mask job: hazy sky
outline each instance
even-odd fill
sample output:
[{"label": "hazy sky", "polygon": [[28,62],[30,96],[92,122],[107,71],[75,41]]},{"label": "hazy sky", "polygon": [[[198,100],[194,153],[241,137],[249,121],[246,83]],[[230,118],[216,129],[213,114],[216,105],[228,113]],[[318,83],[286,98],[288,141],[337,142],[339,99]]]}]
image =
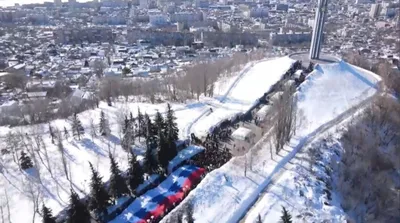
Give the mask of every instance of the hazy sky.
[{"label": "hazy sky", "polygon": [[[54,0],[0,0],[0,6],[6,7],[7,6],[14,6],[16,3],[21,4],[39,3],[48,2],[54,2]],[[85,2],[90,1],[92,0],[77,0],[77,2]],[[62,0],[62,2],[66,2],[69,0]]]}]

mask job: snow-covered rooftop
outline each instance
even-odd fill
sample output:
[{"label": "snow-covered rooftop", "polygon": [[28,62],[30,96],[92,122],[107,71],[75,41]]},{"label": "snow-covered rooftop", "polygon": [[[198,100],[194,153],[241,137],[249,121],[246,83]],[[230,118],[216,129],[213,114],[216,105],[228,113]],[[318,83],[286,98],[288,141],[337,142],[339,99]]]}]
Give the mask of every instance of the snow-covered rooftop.
[{"label": "snow-covered rooftop", "polygon": [[250,129],[242,127],[240,127],[232,133],[232,138],[240,140],[244,140],[249,136],[252,131]]}]

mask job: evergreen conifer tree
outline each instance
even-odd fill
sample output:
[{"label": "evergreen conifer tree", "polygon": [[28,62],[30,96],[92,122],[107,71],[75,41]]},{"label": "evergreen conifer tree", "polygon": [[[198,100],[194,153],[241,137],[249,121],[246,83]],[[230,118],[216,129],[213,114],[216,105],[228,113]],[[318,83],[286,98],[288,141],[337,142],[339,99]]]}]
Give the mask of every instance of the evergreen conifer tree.
[{"label": "evergreen conifer tree", "polygon": [[65,126],[64,128],[64,138],[67,139],[69,138],[69,134],[67,129],[66,128]]},{"label": "evergreen conifer tree", "polygon": [[102,111],[101,110],[100,118],[99,129],[100,133],[102,136],[106,136],[110,134],[110,129],[108,121],[105,116],[104,112]]},{"label": "evergreen conifer tree", "polygon": [[148,146],[145,153],[144,162],[144,170],[145,172],[150,174],[154,173],[154,172],[157,168],[157,160],[155,158],[154,153],[154,149],[149,147]]},{"label": "evergreen conifer tree", "polygon": [[282,206],[282,210],[281,223],[292,223],[292,218],[288,211],[287,211],[285,207]]},{"label": "evergreen conifer tree", "polygon": [[166,134],[168,141],[177,141],[178,139],[179,130],[177,126],[176,119],[174,112],[171,108],[170,104],[168,104],[167,107],[166,124]]},{"label": "evergreen conifer tree", "polygon": [[132,129],[132,138],[135,138],[135,121],[136,121],[134,117],[133,116],[132,112],[130,112],[130,116],[129,120],[130,124],[130,128]]},{"label": "evergreen conifer tree", "polygon": [[21,151],[21,154],[19,159],[20,163],[20,166],[22,170],[25,170],[33,167],[33,164],[31,158],[23,151]]},{"label": "evergreen conifer tree", "polygon": [[125,195],[129,195],[129,191],[124,178],[123,179],[121,171],[119,168],[117,163],[111,153],[109,155],[111,165],[110,166],[111,175],[110,178],[109,190],[110,196],[112,196],[115,200]]},{"label": "evergreen conifer tree", "polygon": [[42,210],[42,223],[56,223],[55,218],[53,217],[51,209],[47,208],[43,203]]},{"label": "evergreen conifer tree", "polygon": [[103,214],[104,217],[107,213],[107,208],[110,204],[110,197],[108,193],[105,189],[103,185],[102,179],[99,174],[93,167],[91,163],[89,163],[91,168],[92,174],[90,185],[91,190],[90,193],[90,209],[96,211],[98,215]]},{"label": "evergreen conifer tree", "polygon": [[123,130],[122,130],[124,134],[128,131],[130,123],[130,121],[126,115],[125,116],[124,123]]},{"label": "evergreen conifer tree", "polygon": [[157,137],[156,139],[157,131],[155,124],[154,126],[150,118],[147,114],[145,114],[146,130],[146,135],[145,133],[146,139],[146,144],[147,148],[151,148],[153,151],[157,146]]},{"label": "evergreen conifer tree", "polygon": [[54,145],[54,139],[55,135],[52,127],[49,123],[49,132],[51,139],[51,141]]},{"label": "evergreen conifer tree", "polygon": [[145,181],[144,180],[143,176],[144,174],[141,166],[137,160],[136,156],[132,153],[129,160],[129,165],[127,173],[127,182],[132,194],[135,194],[136,188],[141,184]]},{"label": "evergreen conifer tree", "polygon": [[137,117],[138,125],[139,132],[139,136],[143,136],[144,132],[143,134],[144,129],[143,131],[144,123],[144,118],[141,112],[139,106],[138,109],[138,113]]},{"label": "evergreen conifer tree", "polygon": [[168,161],[170,161],[176,157],[177,155],[177,146],[175,142],[176,141],[169,141],[168,144],[168,153],[167,157]]},{"label": "evergreen conifer tree", "polygon": [[132,122],[136,121],[135,120],[135,117],[134,119],[132,112],[130,112],[130,119],[128,119]]},{"label": "evergreen conifer tree", "polygon": [[128,126],[127,126],[122,140],[121,143],[122,148],[128,152],[131,150],[131,146],[134,142],[134,137],[133,128],[131,128],[130,124],[132,123],[128,122]]},{"label": "evergreen conifer tree", "polygon": [[160,130],[165,133],[166,131],[166,124],[162,115],[159,111],[157,111],[155,117],[154,121],[154,125],[157,131],[156,130],[157,134],[159,129]]},{"label": "evergreen conifer tree", "polygon": [[158,131],[158,153],[158,159],[160,163],[161,166],[165,169],[167,169],[169,161],[171,160],[171,157],[169,149],[169,141],[168,143],[163,132],[160,128]]},{"label": "evergreen conifer tree", "polygon": [[73,121],[72,125],[73,135],[78,137],[79,141],[81,139],[81,135],[84,134],[84,129],[82,125],[80,120],[78,118],[76,113],[74,113],[73,117]]},{"label": "evergreen conifer tree", "polygon": [[78,223],[76,222],[83,223],[90,223],[91,221],[91,217],[89,212],[86,206],[79,198],[75,191],[71,190],[70,201],[70,207],[67,212],[68,216],[68,218],[67,223]]}]

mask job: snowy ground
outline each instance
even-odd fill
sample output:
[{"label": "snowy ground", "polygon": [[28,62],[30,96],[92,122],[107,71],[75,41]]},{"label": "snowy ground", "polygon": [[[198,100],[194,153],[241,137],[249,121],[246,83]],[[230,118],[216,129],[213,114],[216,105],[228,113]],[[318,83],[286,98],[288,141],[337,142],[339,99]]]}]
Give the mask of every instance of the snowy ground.
[{"label": "snowy ground", "polygon": [[[268,132],[264,137],[247,155],[248,162],[253,164],[247,166],[247,174],[244,176],[246,156],[234,158],[222,167],[208,174],[205,178],[174,211],[165,217],[163,223],[185,205],[188,200],[192,200],[194,204],[194,216],[197,222],[237,222],[241,220],[247,222],[253,222],[260,213],[265,222],[277,222],[281,211],[281,205],[287,206],[286,200],[293,196],[301,185],[296,184],[296,176],[292,173],[297,170],[295,166],[292,172],[286,172],[281,168],[290,168],[285,165],[294,157],[299,150],[321,134],[353,114],[358,109],[353,107],[367,102],[369,98],[377,92],[375,88],[378,84],[379,78],[372,74],[349,65],[344,62],[319,66],[307,79],[298,92],[299,106],[305,116],[301,125],[296,134],[289,143],[279,154],[271,153],[271,146],[268,142]],[[316,211],[317,215],[326,216],[333,216],[337,214],[336,220],[340,221],[342,216],[340,209],[335,205],[328,207],[317,200],[307,201]],[[319,196],[312,196],[313,191],[309,190],[306,198],[318,200]],[[281,175],[278,182],[270,185],[277,173]],[[304,201],[300,200],[293,201],[292,205],[304,205]],[[262,196],[263,201],[257,202],[260,192]],[[289,212],[294,209],[290,205]],[[246,89],[251,89],[251,83]]]},{"label": "snowy ground", "polygon": [[[39,151],[35,151],[41,182],[20,171],[17,164],[13,161],[11,154],[2,155],[0,161],[0,195],[1,199],[0,206],[4,215],[5,222],[16,222],[20,223],[31,222],[34,211],[33,207],[32,196],[39,196],[39,203],[45,203],[56,214],[68,204],[70,185],[63,170],[60,153],[56,145],[52,144],[48,132],[48,124],[9,128],[5,126],[0,127],[0,146],[6,147],[5,137],[8,132],[27,134],[32,138],[38,134],[43,135],[44,142]],[[119,102],[110,107],[103,101],[97,109],[85,111],[77,115],[86,130],[81,140],[73,140],[71,131],[69,139],[63,139],[64,147],[73,188],[82,196],[90,191],[88,185],[90,178],[89,163],[90,161],[106,181],[109,177],[109,161],[108,154],[109,150],[114,155],[122,170],[127,169],[127,153],[121,149],[120,142],[122,131],[117,124],[127,115],[131,112],[136,117],[139,106],[142,113],[154,115],[157,110],[163,113],[167,109],[167,104],[156,104],[129,102]],[[180,132],[180,138],[185,139],[192,132],[204,134],[214,125],[229,117],[247,111],[263,93],[267,91],[281,76],[289,67],[293,61],[287,57],[245,66],[240,74],[216,84],[215,98],[202,97],[199,102],[184,104],[172,104],[172,108],[175,112]],[[104,111],[110,123],[111,135],[108,139],[99,136],[92,138],[90,132],[92,119],[95,126],[98,126],[101,111]],[[71,130],[71,121],[62,119],[50,122],[52,128],[60,130],[62,134],[64,127]],[[20,145],[25,151],[30,150],[31,145],[35,148],[34,140],[30,141],[25,140],[25,145]],[[135,152],[139,155],[143,153],[140,142],[136,142]],[[49,164],[45,161],[44,147],[46,147],[49,158]],[[40,218],[37,214],[34,222],[39,222]],[[28,190],[30,184],[32,187],[33,195]],[[210,106],[215,112],[210,112]]]},{"label": "snowy ground", "polygon": [[[109,107],[106,103],[100,103],[100,108],[83,112],[77,116],[82,122],[86,132],[81,140],[73,140],[70,133],[70,137],[68,140],[64,139],[63,143],[74,188],[81,196],[89,192],[88,183],[90,179],[89,163],[90,161],[106,181],[109,177],[109,160],[108,156],[109,148],[114,155],[122,170],[127,168],[127,153],[123,151],[120,145],[121,132],[117,123],[122,118],[124,113],[132,112],[135,117],[139,106],[142,112],[146,112],[151,115],[159,109],[162,113],[166,108],[166,104],[155,105],[140,103],[116,103],[113,107]],[[30,199],[31,195],[27,189],[30,182],[39,186],[41,192],[40,197],[46,205],[52,208],[55,214],[68,204],[70,185],[63,171],[60,152],[57,150],[57,146],[51,143],[50,136],[48,133],[43,135],[44,142],[48,151],[49,161],[49,166],[45,160],[44,147],[38,152],[44,160],[42,163],[38,155],[39,170],[42,183],[36,184],[39,181],[28,178],[26,174],[20,171],[17,164],[13,161],[11,155],[3,155],[1,161],[0,170],[1,174],[0,181],[1,188],[7,192],[9,201],[10,211],[10,218],[12,222],[30,222],[33,215],[33,204]],[[201,113],[201,110],[197,108],[195,104],[189,105],[172,105],[178,117],[178,126],[181,130],[187,125],[195,119],[195,115]],[[102,109],[110,121],[111,133],[109,140],[99,136],[92,138],[90,134],[90,119],[92,119],[97,127]],[[14,128],[10,131],[31,134],[46,132],[48,131],[48,124],[44,125],[28,126]],[[52,128],[57,128],[63,133],[64,127],[71,129],[70,121],[66,120],[56,120],[51,122]],[[138,155],[143,153],[143,150],[138,141],[135,151]],[[1,136],[4,137],[10,129],[2,127]],[[26,141],[27,149],[31,145],[36,145],[32,142]],[[0,196],[5,197],[4,191],[2,190]],[[3,210],[6,210],[4,202],[2,202]],[[2,138],[3,147],[6,139]],[[39,216],[35,217],[39,222]],[[48,169],[52,171],[51,175]],[[7,210],[5,215],[8,215]]]},{"label": "snowy ground", "polygon": [[207,135],[210,129],[224,120],[229,119],[239,114],[242,114],[248,111],[264,93],[268,92],[271,87],[282,78],[284,74],[290,67],[294,61],[287,57],[265,60],[258,63],[249,65],[243,70],[246,71],[237,76],[221,82],[216,86],[214,98],[203,98],[199,100],[214,110],[201,117],[194,125],[191,132],[195,133],[199,137]]}]

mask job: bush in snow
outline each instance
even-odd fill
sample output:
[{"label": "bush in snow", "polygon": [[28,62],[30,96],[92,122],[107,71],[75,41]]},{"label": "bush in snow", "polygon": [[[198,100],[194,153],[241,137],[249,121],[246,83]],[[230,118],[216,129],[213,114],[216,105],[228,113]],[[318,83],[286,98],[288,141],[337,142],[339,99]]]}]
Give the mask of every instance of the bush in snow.
[{"label": "bush in snow", "polygon": [[31,158],[23,151],[21,151],[21,154],[19,160],[21,169],[24,170],[28,169],[33,167],[33,164]]}]

